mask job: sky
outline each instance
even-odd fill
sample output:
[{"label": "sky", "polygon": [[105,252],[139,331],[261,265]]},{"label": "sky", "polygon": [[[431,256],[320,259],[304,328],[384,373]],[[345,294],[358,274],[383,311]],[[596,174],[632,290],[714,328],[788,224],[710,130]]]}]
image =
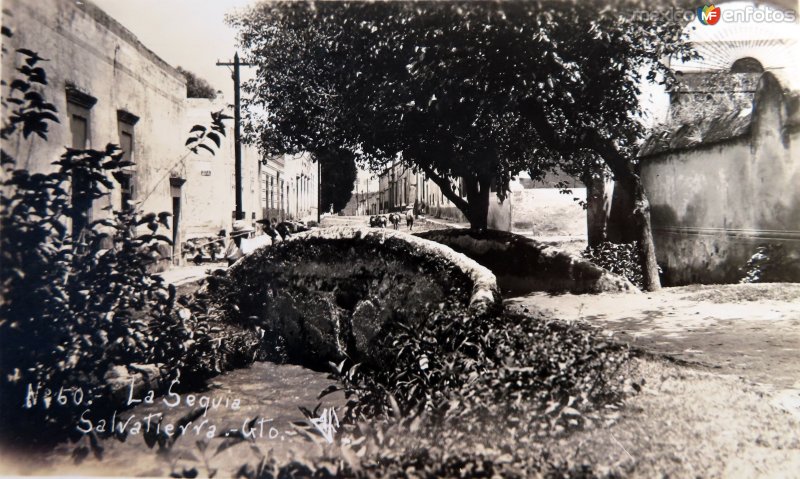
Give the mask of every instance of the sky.
[{"label": "sky", "polygon": [[[227,99],[233,99],[233,85],[230,68],[216,65],[217,60],[224,62],[231,61],[236,50],[236,31],[224,23],[225,15],[245,8],[258,2],[254,0],[90,0],[128,29],[147,47],[173,66],[180,66],[197,74],[208,81],[216,90],[221,90]],[[242,79],[248,79],[246,68],[242,68]]]},{"label": "sky", "polygon": [[[233,100],[233,85],[230,68],[215,65],[217,61],[225,62],[232,61],[236,46],[236,31],[225,23],[225,15],[246,9],[250,5],[256,4],[259,0],[90,0],[128,29],[147,47],[173,66],[181,66],[207,80],[214,88],[223,92],[224,98]],[[366,190],[368,181],[370,192],[378,189],[377,179],[368,179],[370,175],[361,169],[359,175],[360,187],[353,187],[362,191]],[[243,67],[241,71],[242,81],[247,80],[249,68]]]}]

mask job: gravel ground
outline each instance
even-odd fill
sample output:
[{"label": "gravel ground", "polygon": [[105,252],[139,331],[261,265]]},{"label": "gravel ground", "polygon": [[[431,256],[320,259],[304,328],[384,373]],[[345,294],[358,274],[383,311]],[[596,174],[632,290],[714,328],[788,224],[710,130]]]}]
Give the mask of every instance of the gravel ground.
[{"label": "gravel ground", "polygon": [[[398,230],[413,233],[417,233],[431,230],[442,229],[453,227],[463,227],[468,226],[463,224],[449,222],[444,220],[421,218],[416,219],[411,230],[407,228],[405,219],[403,218],[398,226]],[[324,228],[336,226],[349,226],[356,227],[369,226],[369,216],[327,216],[322,219],[320,226]],[[387,229],[392,229],[392,225],[388,224]]]},{"label": "gravel ground", "polygon": [[800,477],[800,419],[777,406],[771,398],[771,388],[738,378],[713,374],[654,360],[637,360],[637,373],[646,380],[641,393],[630,399],[614,424],[581,432],[564,439],[551,451],[556,458],[567,460],[573,464],[592,464],[596,472],[616,472],[628,477],[660,477],[793,478]]},{"label": "gravel ground", "polygon": [[594,295],[552,295],[537,293],[506,300],[506,306],[518,310],[542,310],[559,319],[583,322],[615,333],[618,339],[646,351],[662,354],[721,373],[741,376],[753,381],[771,385],[780,390],[800,389],[800,285],[775,283],[679,287],[635,295],[606,294]]}]

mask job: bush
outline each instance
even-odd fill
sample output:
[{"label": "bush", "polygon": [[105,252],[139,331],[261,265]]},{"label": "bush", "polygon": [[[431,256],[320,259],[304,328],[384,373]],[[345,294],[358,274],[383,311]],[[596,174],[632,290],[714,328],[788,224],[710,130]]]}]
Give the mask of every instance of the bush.
[{"label": "bush", "polygon": [[740,283],[783,282],[795,282],[800,281],[800,258],[787,252],[783,244],[765,244],[757,247],[756,251],[751,257],[743,269],[744,273],[744,278],[740,279]]},{"label": "bush", "polygon": [[640,289],[644,289],[644,279],[640,261],[641,251],[638,242],[620,244],[605,242],[595,247],[587,247],[582,253],[582,257],[603,268],[610,272],[624,277]]},{"label": "bush", "polygon": [[[387,329],[371,360],[356,364],[348,358],[335,366],[331,378],[339,381],[321,393],[321,397],[343,387],[347,401],[337,433],[336,446],[328,445],[312,425],[294,423],[303,435],[328,453],[309,462],[295,461],[280,463],[251,443],[261,460],[241,466],[235,476],[249,478],[297,477],[342,478],[392,477],[539,477],[582,478],[598,476],[591,465],[554,461],[547,450],[572,429],[610,423],[626,394],[639,389],[640,385],[625,378],[629,350],[600,338],[592,329],[562,322],[519,315],[475,316],[450,304],[428,322],[414,328],[400,322]],[[173,477],[194,477],[199,472],[195,469],[173,472]],[[318,418],[318,410],[304,412],[308,419]],[[210,473],[213,467],[197,462]]]},{"label": "bush", "polygon": [[[208,363],[202,359],[215,351],[211,340],[198,326],[198,319],[188,308],[178,307],[175,288],[150,272],[171,240],[160,232],[169,226],[169,213],[142,213],[132,208],[108,212],[104,218],[90,222],[85,207],[110,194],[123,168],[130,166],[117,146],[109,144],[104,150],[68,149],[55,164],[58,168],[54,173],[34,174],[17,167],[12,155],[2,150],[2,188],[0,192],[0,213],[2,264],[0,271],[0,348],[3,372],[0,382],[0,421],[4,437],[31,445],[41,441],[57,441],[68,431],[75,435],[74,416],[91,401],[100,409],[111,391],[105,377],[116,365],[149,364],[172,370],[197,369]],[[36,90],[38,85],[47,85],[46,72],[36,64],[43,60],[34,52],[20,48],[26,64],[18,70],[25,75],[12,81],[3,105],[13,105],[1,131],[4,144],[16,135],[47,140],[49,122],[59,122],[55,108]],[[67,397],[80,387],[82,399],[65,405],[55,403],[62,386]],[[186,143],[196,147],[212,133],[203,128]],[[36,405],[26,404],[27,392],[42,387]],[[220,132],[222,115],[217,114],[212,130]],[[52,391],[52,405],[45,400],[46,390]]]},{"label": "bush", "polygon": [[622,401],[625,384],[618,371],[628,358],[627,349],[600,339],[592,330],[554,320],[540,319],[506,313],[499,316],[476,316],[452,306],[415,328],[395,323],[374,350],[379,355],[367,363],[336,366],[333,377],[343,382],[348,399],[346,417],[352,419],[383,417],[407,417],[423,413],[442,425],[465,418],[504,418],[514,414],[515,406],[522,403],[537,410],[536,419],[558,431],[582,424],[582,411],[589,411],[602,405]]},{"label": "bush", "polygon": [[217,93],[215,89],[208,83],[208,81],[198,76],[194,73],[179,66],[175,69],[182,75],[186,81],[187,89],[187,98],[203,98],[211,100],[216,99]]},{"label": "bush", "polygon": [[[601,477],[617,478],[621,476],[610,473],[602,474],[595,473],[590,465],[574,465],[552,462],[546,457],[531,458],[523,462],[510,455],[497,459],[484,454],[433,453],[428,449],[419,448],[399,455],[383,457],[354,458],[353,464],[345,462],[333,463],[327,461],[308,464],[296,460],[281,466],[273,459],[262,459],[256,466],[244,465],[238,470],[237,477],[252,479],[292,478],[296,477],[322,479],[340,478],[345,479],[418,477],[433,478],[515,478],[542,477],[564,479],[585,479]],[[193,477],[197,470],[193,468],[191,475],[177,474],[171,477]]]},{"label": "bush", "polygon": [[[622,368],[627,362],[629,350],[603,340],[593,330],[568,323],[508,314],[497,317],[471,315],[450,307],[416,329],[397,323],[375,350],[380,353],[375,362],[355,364],[345,361],[335,366],[333,377],[343,384],[347,400],[339,442],[341,458],[333,462],[324,458],[308,465],[298,461],[282,465],[265,457],[257,464],[241,466],[239,477],[289,477],[292,473],[308,477],[535,477],[597,477],[590,465],[553,462],[547,452],[548,446],[573,429],[604,421],[603,411],[617,409],[626,394],[640,386],[624,378]],[[338,388],[332,385],[322,396]]]}]

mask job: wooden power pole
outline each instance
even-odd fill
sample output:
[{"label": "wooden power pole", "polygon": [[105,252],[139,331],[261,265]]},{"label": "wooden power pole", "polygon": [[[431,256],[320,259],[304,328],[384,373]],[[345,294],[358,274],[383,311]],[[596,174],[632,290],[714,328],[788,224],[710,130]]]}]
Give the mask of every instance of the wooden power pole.
[{"label": "wooden power pole", "polygon": [[232,78],[234,82],[234,138],[235,197],[235,219],[239,220],[244,219],[244,215],[242,193],[242,167],[241,144],[241,129],[240,125],[241,121],[240,112],[241,105],[240,90],[240,66],[251,66],[251,64],[240,62],[237,51],[234,56],[233,62],[221,62],[217,61],[216,66],[233,66]]}]

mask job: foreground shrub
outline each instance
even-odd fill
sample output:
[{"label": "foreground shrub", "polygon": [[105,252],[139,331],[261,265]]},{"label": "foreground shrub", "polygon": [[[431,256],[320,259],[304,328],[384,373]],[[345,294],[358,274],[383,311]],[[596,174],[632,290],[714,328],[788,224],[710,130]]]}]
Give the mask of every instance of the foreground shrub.
[{"label": "foreground shrub", "polygon": [[[2,151],[2,187],[0,191],[0,250],[3,256],[0,271],[0,351],[2,355],[2,377],[0,381],[0,420],[3,437],[28,445],[59,440],[66,433],[76,434],[74,417],[90,403],[96,408],[110,407],[108,375],[131,363],[150,366],[149,371],[181,370],[197,372],[209,364],[204,358],[214,354],[216,346],[199,325],[191,310],[204,311],[193,303],[178,307],[175,288],[151,272],[172,243],[162,231],[170,226],[169,213],[141,213],[131,205],[101,214],[102,218],[91,221],[87,207],[110,194],[126,167],[132,166],[114,144],[102,150],[81,150],[68,148],[57,162],[55,172],[37,175],[17,166],[10,152]],[[47,103],[35,87],[47,84],[45,70],[34,65],[43,60],[34,52],[20,49],[26,65],[18,70],[24,75],[9,84],[3,106],[12,105],[2,128],[3,143],[13,139],[47,140],[49,122],[58,122],[54,105]],[[220,131],[222,116],[217,115],[213,129]],[[187,144],[203,141],[197,133]]]},{"label": "foreground shrub", "polygon": [[623,276],[639,288],[644,290],[644,283],[642,270],[640,260],[641,249],[638,242],[620,244],[605,242],[595,247],[587,247],[582,253],[582,257],[607,270],[612,273]]},{"label": "foreground shrub", "polygon": [[446,424],[466,418],[465,427],[471,427],[474,418],[506,418],[515,414],[515,408],[524,403],[526,409],[534,408],[537,416],[531,420],[539,423],[546,434],[584,423],[583,413],[608,404],[618,404],[624,396],[626,381],[619,370],[629,357],[627,349],[599,338],[593,330],[562,322],[506,313],[497,317],[471,315],[463,310],[455,309],[434,314],[431,320],[414,328],[399,323],[393,325],[374,350],[377,354],[369,363],[336,365],[335,377],[343,383],[348,400],[346,417],[356,420],[378,417],[407,417],[423,413],[437,423]]},{"label": "foreground shrub", "polygon": [[434,249],[421,248],[418,239],[407,240],[393,235],[385,236],[380,233],[345,229],[334,230],[333,237],[308,237],[301,240],[281,242],[274,246],[257,250],[228,269],[226,273],[210,277],[208,291],[221,306],[224,318],[229,322],[247,329],[258,328],[265,330],[262,358],[277,361],[289,360],[326,371],[329,361],[340,361],[346,357],[359,360],[377,357],[373,350],[383,348],[376,340],[389,334],[387,324],[402,324],[413,328],[435,312],[449,307],[447,303],[466,306],[471,301],[473,282],[468,271]]},{"label": "foreground shrub", "polygon": [[[258,463],[241,466],[238,476],[250,478],[283,477],[339,477],[356,478],[379,477],[598,477],[591,465],[554,461],[547,450],[572,429],[614,421],[607,413],[617,409],[626,395],[640,386],[626,377],[629,351],[605,340],[593,330],[572,324],[527,316],[507,314],[498,317],[474,316],[456,308],[438,313],[430,322],[415,328],[395,323],[376,349],[380,354],[371,361],[357,364],[347,361],[335,365],[333,377],[343,384],[347,402],[337,446],[327,449],[331,454],[307,464],[297,460],[285,465],[265,457]],[[332,385],[322,396],[338,388]]]},{"label": "foreground shrub", "polygon": [[[321,461],[309,464],[296,460],[280,466],[275,460],[264,459],[255,465],[243,465],[239,470],[236,477],[251,479],[301,478],[331,479],[335,478],[354,479],[363,479],[379,477],[390,478],[418,477],[423,478],[512,478],[545,477],[555,479],[585,479],[601,477],[615,478],[621,476],[610,473],[599,474],[594,471],[591,465],[559,463],[549,461],[547,456],[526,459],[509,455],[497,458],[482,454],[435,453],[427,449],[417,449],[398,456],[393,455],[377,458],[360,459],[350,463],[343,461]],[[176,474],[172,477],[190,477],[197,472],[195,468],[190,474]]]}]

